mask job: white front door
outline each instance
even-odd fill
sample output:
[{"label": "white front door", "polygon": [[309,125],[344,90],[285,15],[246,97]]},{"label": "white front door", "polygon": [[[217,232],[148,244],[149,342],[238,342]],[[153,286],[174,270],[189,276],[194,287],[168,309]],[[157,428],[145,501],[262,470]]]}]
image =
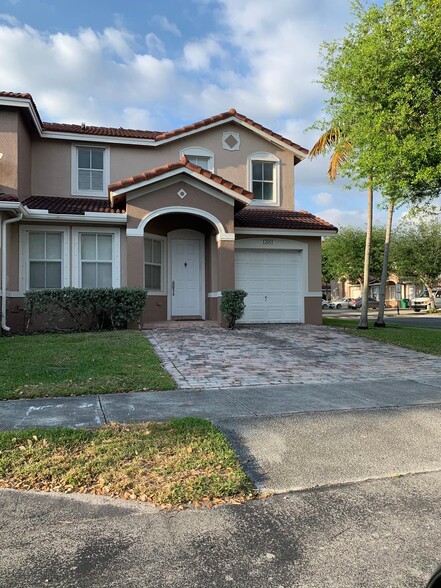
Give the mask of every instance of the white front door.
[{"label": "white front door", "polygon": [[171,317],[202,316],[201,305],[201,239],[172,238],[171,243]]}]

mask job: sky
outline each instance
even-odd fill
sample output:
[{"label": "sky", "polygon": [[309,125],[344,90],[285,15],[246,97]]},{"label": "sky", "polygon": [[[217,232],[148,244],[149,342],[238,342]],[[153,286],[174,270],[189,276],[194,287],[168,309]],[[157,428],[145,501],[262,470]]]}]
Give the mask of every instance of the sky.
[{"label": "sky", "polygon": [[[343,36],[346,24],[351,19],[349,0],[334,0],[331,7],[329,0],[109,0],[102,2],[87,0],[0,0],[0,90],[31,93],[43,120],[51,122],[78,123],[164,131],[179,127],[232,108],[309,149],[318,137],[317,131],[305,130],[321,117],[324,94],[318,81],[321,42]],[[296,167],[295,208],[307,210],[338,226],[365,226],[366,194],[358,191],[346,189],[342,178],[331,185],[326,176],[328,160],[321,158],[316,160],[305,160]],[[386,212],[376,207],[375,222],[385,224]]]}]

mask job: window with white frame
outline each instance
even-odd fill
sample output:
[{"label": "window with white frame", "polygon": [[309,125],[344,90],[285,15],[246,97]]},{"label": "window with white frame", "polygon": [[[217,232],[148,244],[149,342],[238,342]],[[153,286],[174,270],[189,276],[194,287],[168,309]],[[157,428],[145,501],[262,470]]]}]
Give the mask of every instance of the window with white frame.
[{"label": "window with white frame", "polygon": [[120,287],[121,275],[120,230],[116,228],[104,227],[100,228],[84,227],[73,227],[73,269],[72,276],[73,286],[82,288],[111,287],[115,288]]},{"label": "window with white frame", "polygon": [[63,276],[63,234],[60,232],[44,232],[30,231],[28,234],[29,260],[28,283],[29,289],[61,288]]},{"label": "window with white frame", "polygon": [[109,182],[109,149],[96,146],[73,146],[72,157],[72,192],[76,195],[106,196],[106,189]]},{"label": "window with white frame", "polygon": [[81,286],[84,288],[107,288],[112,287],[113,281],[112,270],[113,272],[113,234],[85,233],[80,233],[80,263],[81,267],[80,272]]},{"label": "window with white frame", "polygon": [[212,172],[214,171],[214,153],[207,149],[200,147],[191,147],[180,150],[180,158],[184,155],[186,156],[189,162],[202,168]]},{"label": "window with white frame", "polygon": [[147,236],[144,240],[144,278],[145,288],[150,291],[154,291],[158,292],[164,290],[163,278],[164,274],[164,239],[159,239],[153,236]]},{"label": "window with white frame", "polygon": [[249,189],[254,194],[253,203],[260,205],[278,205],[280,201],[279,186],[280,162],[278,158],[270,153],[260,152],[252,155],[248,158],[249,176]]},{"label": "window with white frame", "polygon": [[20,228],[20,287],[22,291],[39,289],[58,288],[69,286],[69,252],[68,229],[64,227],[33,226],[23,225]]}]

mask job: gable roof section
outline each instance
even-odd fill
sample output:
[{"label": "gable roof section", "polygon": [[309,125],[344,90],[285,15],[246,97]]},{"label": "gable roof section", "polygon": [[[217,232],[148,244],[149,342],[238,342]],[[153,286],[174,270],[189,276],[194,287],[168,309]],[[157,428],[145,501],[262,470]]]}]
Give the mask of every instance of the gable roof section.
[{"label": "gable roof section", "polygon": [[116,182],[109,185],[108,189],[111,196],[119,196],[128,192],[151,184],[157,181],[183,173],[189,175],[214,188],[223,192],[244,204],[248,204],[253,197],[252,193],[242,187],[235,184],[209,171],[189,162],[185,154],[180,161],[166,164],[134,176]]},{"label": "gable roof section", "polygon": [[176,137],[208,127],[218,124],[227,120],[231,120],[237,122],[242,123],[246,126],[259,131],[277,140],[294,149],[304,156],[308,155],[309,151],[301,146],[263,126],[242,114],[238,113],[233,107],[228,111],[220,114],[174,130],[159,134],[155,137],[155,141],[160,141]]},{"label": "gable roof section", "polygon": [[264,209],[252,207],[248,207],[236,213],[234,221],[236,228],[289,230],[312,231],[322,231],[337,232],[337,228],[329,223],[303,210],[297,211],[278,209]]},{"label": "gable roof section", "polygon": [[81,137],[90,140],[106,140],[112,142],[132,143],[142,142],[142,144],[155,146],[214,126],[228,122],[234,122],[259,134],[270,140],[290,149],[295,154],[297,161],[301,160],[308,154],[308,150],[240,113],[233,108],[228,111],[219,114],[179,128],[166,132],[94,126],[73,124],[42,122],[40,115],[30,93],[0,92],[0,100],[4,105],[19,106],[27,106],[30,110],[32,118],[41,136],[62,139],[71,134],[77,140]]}]

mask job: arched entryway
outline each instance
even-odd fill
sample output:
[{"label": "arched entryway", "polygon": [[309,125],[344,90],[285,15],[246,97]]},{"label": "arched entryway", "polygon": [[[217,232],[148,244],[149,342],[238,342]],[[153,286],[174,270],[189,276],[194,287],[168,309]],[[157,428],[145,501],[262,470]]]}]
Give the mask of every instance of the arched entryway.
[{"label": "arched entryway", "polygon": [[143,244],[138,244],[137,252],[138,259],[143,249],[144,265],[133,263],[130,267],[143,271],[145,275],[132,278],[131,282],[143,280],[142,284],[149,292],[147,308],[143,322],[153,322],[169,320],[201,320],[220,321],[219,300],[223,289],[234,287],[234,237],[226,232],[223,224],[213,215],[203,210],[181,207],[168,207],[148,213],[140,222],[136,231],[132,229],[127,241],[142,240]]}]

